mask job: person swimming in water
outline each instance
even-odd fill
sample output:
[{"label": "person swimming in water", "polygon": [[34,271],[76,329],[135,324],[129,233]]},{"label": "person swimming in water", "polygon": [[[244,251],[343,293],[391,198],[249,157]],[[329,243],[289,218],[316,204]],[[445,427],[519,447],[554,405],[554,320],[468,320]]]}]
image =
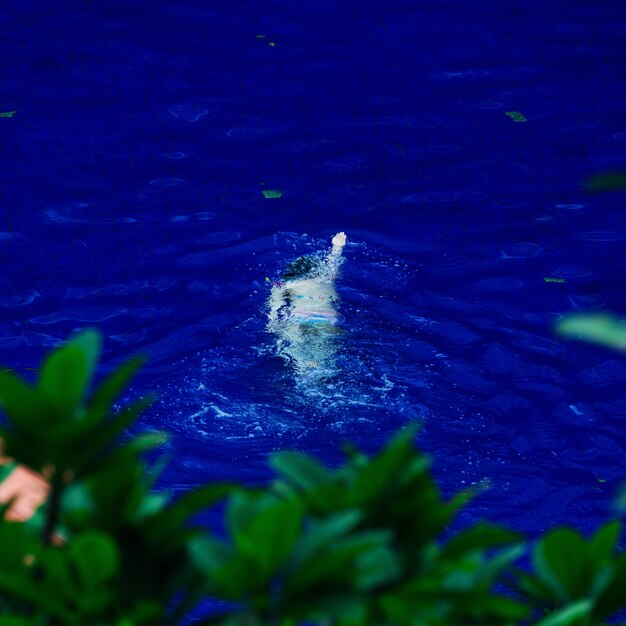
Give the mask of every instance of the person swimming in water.
[{"label": "person swimming in water", "polygon": [[347,240],[344,232],[339,232],[332,239],[332,248],[325,257],[310,255],[302,256],[288,264],[280,282],[274,283],[269,300],[268,330],[277,336],[278,353],[294,365],[297,373],[303,374],[314,370],[328,373],[334,369],[334,348],[333,344],[337,334],[341,332],[337,325],[339,318],[336,308],[337,294],[334,285],[343,258],[342,253]]}]

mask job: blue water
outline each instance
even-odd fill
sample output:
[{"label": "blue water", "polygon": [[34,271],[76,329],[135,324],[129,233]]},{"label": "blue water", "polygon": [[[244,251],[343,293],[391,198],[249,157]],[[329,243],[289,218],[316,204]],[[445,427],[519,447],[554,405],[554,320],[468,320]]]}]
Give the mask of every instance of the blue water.
[{"label": "blue water", "polygon": [[[212,479],[266,480],[266,454],[284,448],[306,449],[335,464],[345,439],[374,451],[401,425],[420,420],[419,446],[434,456],[436,477],[446,494],[482,481],[493,486],[467,509],[465,521],[485,516],[532,533],[565,521],[588,530],[608,515],[615,490],[626,476],[626,358],[603,349],[557,339],[552,326],[563,313],[600,309],[625,314],[626,193],[586,194],[579,182],[592,173],[626,168],[623,62],[626,8],[587,2],[395,2],[368,4],[326,0],[246,2],[13,2],[2,3],[0,112],[17,112],[0,120],[0,253],[0,362],[30,375],[45,353],[80,328],[95,325],[105,333],[104,370],[140,351],[151,358],[130,393],[159,390],[160,402],[142,419],[141,428],[165,428],[173,434],[164,485],[179,491]],[[324,251],[340,229],[349,235],[338,289],[343,332],[336,340],[336,375],[320,382],[297,376],[276,353],[276,340],[266,329],[269,286],[287,262],[304,253]]]}]

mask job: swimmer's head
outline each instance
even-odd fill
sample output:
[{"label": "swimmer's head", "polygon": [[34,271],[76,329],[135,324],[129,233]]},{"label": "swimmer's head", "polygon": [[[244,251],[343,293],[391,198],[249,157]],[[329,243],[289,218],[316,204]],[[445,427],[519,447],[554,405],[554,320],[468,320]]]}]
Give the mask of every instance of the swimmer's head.
[{"label": "swimmer's head", "polygon": [[304,255],[288,263],[283,274],[283,280],[292,280],[312,277],[315,273],[319,266],[320,261],[315,255]]}]

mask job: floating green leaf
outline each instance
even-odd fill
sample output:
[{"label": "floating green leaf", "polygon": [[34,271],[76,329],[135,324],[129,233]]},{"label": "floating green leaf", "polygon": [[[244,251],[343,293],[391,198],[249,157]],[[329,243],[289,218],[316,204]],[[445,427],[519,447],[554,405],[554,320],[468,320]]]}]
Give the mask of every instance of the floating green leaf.
[{"label": "floating green leaf", "polygon": [[515,111],[510,111],[505,113],[508,116],[514,121],[517,122],[525,122],[527,121],[524,115],[519,112]]},{"label": "floating green leaf", "polygon": [[[283,194],[282,190],[276,189],[265,189],[267,190],[262,190],[262,194],[266,199],[270,199],[281,198]],[[270,42],[269,46],[275,46],[275,43],[271,42]]]}]

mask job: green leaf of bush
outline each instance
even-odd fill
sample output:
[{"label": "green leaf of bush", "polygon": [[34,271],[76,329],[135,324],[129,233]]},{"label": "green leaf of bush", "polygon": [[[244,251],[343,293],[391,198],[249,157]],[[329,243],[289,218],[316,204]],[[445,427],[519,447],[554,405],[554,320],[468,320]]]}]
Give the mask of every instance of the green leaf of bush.
[{"label": "green leaf of bush", "polygon": [[179,534],[181,529],[186,528],[192,516],[208,508],[224,498],[234,490],[234,485],[217,483],[199,488],[181,497],[167,506],[156,510],[154,515],[146,517],[145,504],[139,503],[137,510],[136,519],[140,520],[145,516],[142,527],[148,541],[156,548],[163,550],[171,550],[179,548],[177,541],[183,538]]},{"label": "green leaf of bush", "polygon": [[[6,371],[0,371],[0,406],[14,426],[26,432],[35,430],[40,427],[42,418],[47,409],[45,400],[40,396],[36,389],[24,383],[17,377]],[[3,429],[6,437],[7,431]]]},{"label": "green leaf of bush", "polygon": [[87,390],[93,378],[100,356],[102,339],[100,333],[97,329],[91,328],[77,333],[70,341],[70,345],[77,347],[82,351],[85,358],[85,376],[86,382],[85,389]]},{"label": "green leaf of bush", "polygon": [[610,569],[610,576],[607,581],[603,584],[601,589],[596,593],[594,611],[594,615],[601,619],[612,615],[616,612],[626,610],[626,596],[625,592],[626,568],[626,555],[622,552],[618,557],[613,560]]},{"label": "green leaf of bush", "polygon": [[561,528],[550,532],[538,541],[532,554],[533,564],[541,581],[551,588],[556,597],[563,602],[578,599],[587,591],[588,580],[587,573],[587,546],[580,534],[569,528]]},{"label": "green leaf of bush", "polygon": [[322,551],[305,562],[300,562],[300,566],[292,571],[289,578],[286,582],[286,586],[290,593],[301,593],[309,587],[324,586],[334,582],[339,584],[339,588],[348,587],[359,578],[358,564],[359,558],[365,556],[368,551],[388,547],[390,540],[390,533],[386,531],[368,531],[361,532],[338,539],[331,544],[328,550]]},{"label": "green leaf of bush", "polygon": [[592,607],[591,600],[581,600],[574,602],[555,612],[543,619],[537,622],[535,626],[581,626],[588,623]]},{"label": "green leaf of bush", "polygon": [[321,464],[307,455],[299,453],[289,452],[280,452],[272,455],[269,462],[272,468],[287,479],[294,485],[305,491],[309,491],[321,484],[326,482],[331,478],[331,473]]},{"label": "green leaf of bush", "polygon": [[117,572],[120,560],[117,547],[110,537],[97,531],[91,531],[80,535],[73,540],[68,548],[68,556],[73,562],[79,575],[81,587],[84,591],[90,593],[111,579]]},{"label": "green leaf of bush", "polygon": [[137,371],[145,362],[145,358],[139,356],[131,359],[124,363],[104,380],[95,391],[89,404],[89,413],[99,419],[109,410],[111,406],[118,398]]},{"label": "green leaf of bush", "polygon": [[188,543],[188,551],[197,567],[207,574],[212,577],[222,567],[225,562],[233,556],[233,552],[231,548],[224,543],[212,537],[198,536],[190,539]]},{"label": "green leaf of bush", "polygon": [[[123,410],[118,414],[109,416],[106,420],[102,419],[89,430],[89,435],[77,438],[78,446],[73,455],[73,469],[79,471],[101,461],[103,451],[112,445],[116,438],[135,422],[140,414],[153,404],[154,397],[148,396],[138,400],[129,407]],[[78,433],[82,432],[78,429]]]},{"label": "green leaf of bush", "polygon": [[356,528],[363,518],[363,513],[358,510],[350,510],[330,515],[320,520],[310,520],[306,532],[300,539],[295,549],[293,557],[293,567],[297,568],[310,559],[314,558],[319,551],[326,549],[334,542]]},{"label": "green leaf of bush", "polygon": [[589,542],[589,554],[596,563],[600,563],[611,558],[615,549],[621,532],[622,525],[617,519],[607,523],[598,529]]},{"label": "green leaf of bush", "polygon": [[278,501],[274,497],[252,498],[241,493],[235,493],[231,500],[229,526],[236,548],[255,563],[262,580],[267,580],[286,560],[291,552],[300,531],[304,512],[303,505],[300,500]]},{"label": "green leaf of bush", "polygon": [[357,589],[366,592],[379,586],[391,583],[399,577],[401,570],[398,556],[395,550],[388,546],[379,545],[368,550],[359,558],[355,570],[359,573],[355,581]]},{"label": "green leaf of bush", "polygon": [[521,541],[521,535],[517,533],[492,524],[480,523],[461,533],[451,539],[442,550],[442,556],[449,558],[456,558],[470,552],[494,548]]},{"label": "green leaf of bush", "polygon": [[22,616],[16,615],[3,615],[5,616],[0,615],[0,626],[37,626],[41,623],[37,618],[30,618]]},{"label": "green leaf of bush", "polygon": [[281,626],[295,626],[304,620],[308,623],[314,622],[318,624],[344,624],[348,626],[359,626],[369,624],[366,620],[366,600],[361,594],[343,592],[327,593],[321,592],[309,598],[303,598],[293,605],[293,612],[301,619],[282,623]]},{"label": "green leaf of bush", "polygon": [[66,421],[75,417],[76,411],[80,406],[90,383],[97,355],[92,352],[99,343],[96,333],[88,331],[79,336],[72,342],[52,352],[43,365],[38,384],[38,388],[42,394],[50,403],[57,420]]}]

